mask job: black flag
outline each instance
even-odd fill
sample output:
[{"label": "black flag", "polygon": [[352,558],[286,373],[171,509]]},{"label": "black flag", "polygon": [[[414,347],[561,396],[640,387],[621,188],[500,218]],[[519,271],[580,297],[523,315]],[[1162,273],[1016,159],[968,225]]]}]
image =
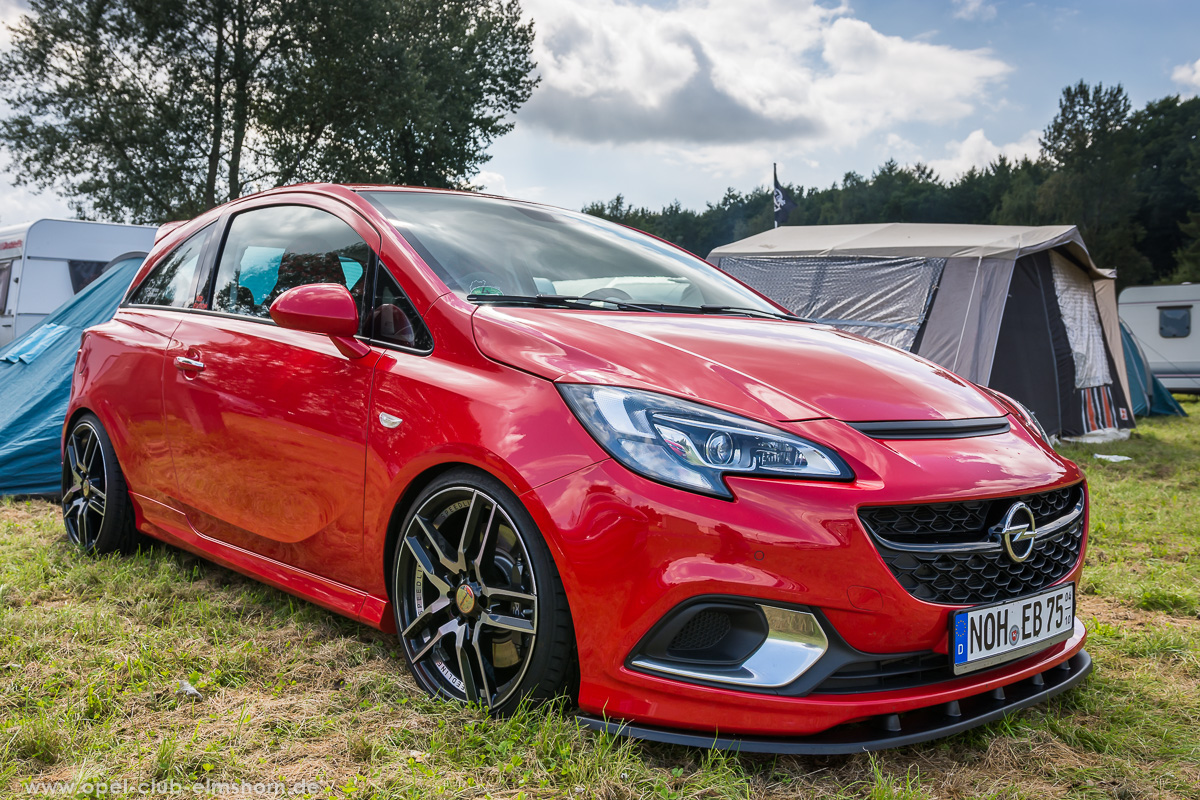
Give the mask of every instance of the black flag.
[{"label": "black flag", "polygon": [[773,163],[774,185],[774,206],[775,228],[787,222],[790,211],[797,206],[791,199],[780,183],[777,176],[777,167]]}]

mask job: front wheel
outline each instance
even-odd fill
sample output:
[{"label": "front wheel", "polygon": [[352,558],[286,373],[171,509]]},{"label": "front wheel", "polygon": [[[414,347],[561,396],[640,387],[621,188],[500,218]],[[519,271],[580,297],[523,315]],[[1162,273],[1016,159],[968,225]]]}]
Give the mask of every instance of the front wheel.
[{"label": "front wheel", "polygon": [[113,446],[99,419],[90,413],[79,416],[66,436],[62,477],[62,504],[64,524],[70,541],[86,552],[97,554],[133,551],[137,537],[132,504]]},{"label": "front wheel", "polygon": [[437,697],[477,703],[501,714],[512,711],[524,696],[538,701],[569,693],[574,655],[574,635],[564,589],[545,542],[521,502],[499,480],[475,470],[456,469],[438,478],[419,495],[406,518],[393,565],[393,597],[397,626],[409,666],[421,687]]}]

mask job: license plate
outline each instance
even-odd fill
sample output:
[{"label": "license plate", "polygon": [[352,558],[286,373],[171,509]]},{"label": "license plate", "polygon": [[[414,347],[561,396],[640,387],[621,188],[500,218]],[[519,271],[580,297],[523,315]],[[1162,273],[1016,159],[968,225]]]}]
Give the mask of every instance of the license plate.
[{"label": "license plate", "polygon": [[1067,583],[1030,596],[954,612],[951,624],[951,659],[954,674],[962,674],[1017,659],[1069,638],[1074,630],[1074,583]]}]

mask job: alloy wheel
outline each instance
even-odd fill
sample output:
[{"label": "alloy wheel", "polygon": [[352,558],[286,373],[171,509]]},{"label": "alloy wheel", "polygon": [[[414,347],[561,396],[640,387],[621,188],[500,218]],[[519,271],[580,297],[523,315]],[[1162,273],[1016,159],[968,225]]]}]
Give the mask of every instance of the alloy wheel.
[{"label": "alloy wheel", "polygon": [[89,421],[81,421],[75,425],[67,439],[64,465],[62,506],[65,526],[69,537],[72,542],[86,549],[94,547],[105,518],[107,502],[107,488],[105,454],[96,430]]},{"label": "alloy wheel", "polygon": [[536,639],[538,603],[532,561],[518,526],[495,498],[473,486],[454,486],[433,494],[421,504],[411,519],[399,547],[403,548],[395,577],[394,597],[400,605],[401,639],[419,681],[434,693],[491,707],[500,706],[516,692],[528,668]]}]

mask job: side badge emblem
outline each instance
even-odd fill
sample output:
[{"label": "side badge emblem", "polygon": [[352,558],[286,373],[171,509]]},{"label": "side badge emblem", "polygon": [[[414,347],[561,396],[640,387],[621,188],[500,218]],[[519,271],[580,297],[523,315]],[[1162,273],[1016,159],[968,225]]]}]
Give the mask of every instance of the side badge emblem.
[{"label": "side badge emblem", "polygon": [[384,412],[379,413],[379,421],[385,428],[392,429],[396,428],[402,423],[402,419],[393,415]]}]

